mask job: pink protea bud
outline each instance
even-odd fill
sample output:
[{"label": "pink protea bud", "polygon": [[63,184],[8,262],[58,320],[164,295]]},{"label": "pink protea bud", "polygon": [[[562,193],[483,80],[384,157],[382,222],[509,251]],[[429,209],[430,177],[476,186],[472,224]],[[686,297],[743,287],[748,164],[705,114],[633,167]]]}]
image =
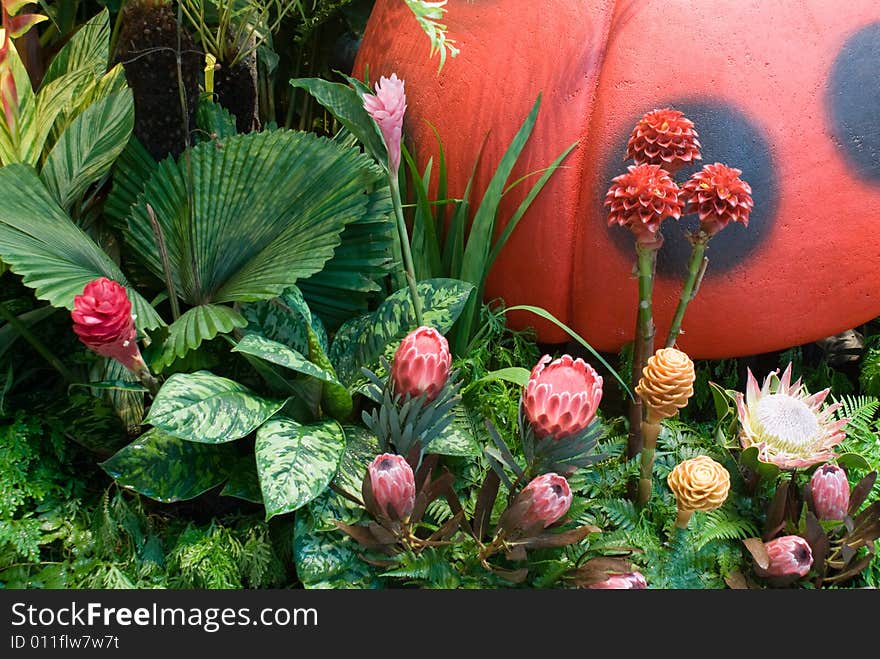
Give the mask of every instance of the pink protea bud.
[{"label": "pink protea bud", "polygon": [[522,526],[526,528],[542,522],[545,528],[556,522],[566,514],[572,502],[572,494],[569,484],[565,478],[555,473],[547,473],[532,479],[523,489],[522,494],[531,493],[531,502],[521,521]]},{"label": "pink protea bud", "polygon": [[763,543],[769,557],[769,563],[767,569],[756,565],[755,570],[760,576],[769,577],[802,577],[808,574],[813,562],[813,558],[811,548],[805,539],[796,535],[786,535]]},{"label": "pink protea bud", "polygon": [[645,577],[640,572],[636,571],[622,574],[615,574],[609,575],[607,579],[587,586],[588,589],[647,589],[647,584]]},{"label": "pink protea bud", "polygon": [[392,173],[396,174],[400,163],[401,153],[402,126],[406,109],[405,82],[392,73],[390,79],[382,76],[375,86],[376,95],[365,95],[363,101],[365,109],[379,126],[388,150],[389,164]]},{"label": "pink protea bud", "polygon": [[116,359],[132,372],[138,372],[146,368],[137,345],[135,323],[131,311],[131,305],[125,287],[114,281],[102,277],[86,284],[82,294],[74,297],[74,308],[71,313],[73,324],[73,330],[87,347],[100,355]]},{"label": "pink protea bud", "polygon": [[603,378],[584,360],[565,355],[552,362],[550,355],[544,355],[534,367],[523,393],[523,406],[536,435],[541,438],[551,435],[559,439],[577,434],[588,426],[595,416],[603,393]]},{"label": "pink protea bud", "polygon": [[846,473],[842,468],[832,464],[824,464],[815,471],[810,482],[810,488],[817,517],[823,520],[842,520],[846,515],[849,507],[850,497],[850,489]]},{"label": "pink protea bud", "polygon": [[437,396],[446,384],[450,372],[451,358],[447,339],[433,327],[421,326],[407,335],[396,350],[392,363],[391,376],[395,393],[415,397],[427,393],[426,401],[431,401]]},{"label": "pink protea bud", "polygon": [[402,520],[408,518],[412,512],[415,500],[415,488],[414,475],[411,467],[403,457],[398,455],[386,453],[376,457],[368,467],[372,492],[373,496],[381,511],[395,515]]}]

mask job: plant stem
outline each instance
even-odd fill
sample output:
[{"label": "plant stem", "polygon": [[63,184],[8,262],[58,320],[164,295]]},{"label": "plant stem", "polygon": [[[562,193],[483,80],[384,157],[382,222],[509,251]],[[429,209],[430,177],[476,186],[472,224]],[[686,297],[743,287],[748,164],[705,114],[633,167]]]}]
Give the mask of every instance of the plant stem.
[{"label": "plant stem", "polygon": [[689,303],[696,295],[702,275],[705,271],[704,262],[708,260],[704,257],[709,237],[707,233],[701,231],[692,238],[692,250],[688,266],[688,271],[665,345],[668,348],[673,347],[681,331],[681,326],[686,309]]},{"label": "plant stem", "polygon": [[650,499],[652,491],[652,474],[657,440],[661,427],[660,420],[655,421],[653,417],[642,422],[642,437],[644,445],[640,454],[640,476],[638,492],[638,505],[643,506],[647,504]]},{"label": "plant stem", "polygon": [[399,184],[396,175],[389,173],[389,180],[395,214],[397,221],[398,235],[406,278],[412,299],[417,326],[423,325],[422,308],[416,285],[416,279],[408,234],[402,207]]},{"label": "plant stem", "polygon": [[45,345],[39,338],[35,335],[6,307],[5,303],[0,302],[0,317],[4,318],[15,331],[21,336],[52,366],[57,370],[68,383],[75,383],[79,381],[73,374]]}]

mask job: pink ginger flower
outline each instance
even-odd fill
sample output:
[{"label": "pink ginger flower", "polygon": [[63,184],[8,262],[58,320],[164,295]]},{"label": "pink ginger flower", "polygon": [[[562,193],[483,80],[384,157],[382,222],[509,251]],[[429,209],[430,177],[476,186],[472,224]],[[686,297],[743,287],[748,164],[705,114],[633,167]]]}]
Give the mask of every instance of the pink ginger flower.
[{"label": "pink ginger flower", "polygon": [[587,427],[594,418],[603,394],[603,378],[584,360],[566,355],[552,362],[550,355],[544,355],[533,369],[523,393],[523,403],[526,414],[537,436],[541,438],[551,435],[557,440],[577,434]]},{"label": "pink ginger flower", "polygon": [[555,473],[546,473],[531,480],[522,491],[521,495],[530,492],[532,496],[530,507],[523,516],[521,522],[524,529],[542,522],[544,528],[548,527],[564,516],[569,509],[573,498],[569,484],[565,478]]},{"label": "pink ginger flower", "polygon": [[381,511],[402,520],[407,519],[412,512],[415,501],[415,488],[414,475],[411,467],[403,457],[395,454],[385,453],[376,457],[368,468],[373,496]]},{"label": "pink ginger flower", "polygon": [[647,583],[645,577],[637,571],[627,573],[610,575],[603,581],[592,584],[586,587],[589,589],[647,589]]},{"label": "pink ginger flower", "polygon": [[787,535],[769,541],[763,544],[770,558],[767,569],[756,565],[756,571],[760,576],[769,577],[802,577],[808,574],[813,562],[813,558],[811,548],[805,539],[796,535]]},{"label": "pink ginger flower", "polygon": [[406,108],[406,98],[404,88],[405,82],[398,78],[396,73],[392,73],[390,79],[382,76],[375,86],[376,95],[364,95],[363,103],[366,110],[379,126],[387,148],[391,172],[396,175],[400,164],[401,152],[402,127]]},{"label": "pink ginger flower", "polygon": [[394,392],[402,396],[407,395],[415,398],[427,392],[426,401],[431,401],[438,395],[445,385],[449,377],[451,358],[447,339],[433,327],[422,326],[411,332],[405,337],[396,351],[392,361],[391,374]]},{"label": "pink ginger flower", "polygon": [[846,515],[849,507],[850,497],[850,489],[845,470],[833,464],[826,464],[819,467],[814,473],[810,482],[810,488],[817,517],[823,520],[842,520]]}]

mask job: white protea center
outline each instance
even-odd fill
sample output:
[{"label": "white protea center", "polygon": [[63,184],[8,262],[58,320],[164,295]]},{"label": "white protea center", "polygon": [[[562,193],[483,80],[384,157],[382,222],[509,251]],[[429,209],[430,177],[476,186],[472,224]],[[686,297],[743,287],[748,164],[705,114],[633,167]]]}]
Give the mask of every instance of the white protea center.
[{"label": "white protea center", "polygon": [[779,379],[777,371],[770,373],[760,388],[753,374],[749,370],[746,396],[737,393],[737,408],[741,429],[740,440],[744,449],[754,446],[758,449],[758,459],[764,462],[773,463],[783,469],[806,467],[835,458],[832,448],[841,442],[845,436],[843,429],[849,419],[836,419],[834,413],[839,408],[839,404],[825,406],[824,401],[830,390],[826,389],[810,396],[799,380],[791,384],[791,363]]}]

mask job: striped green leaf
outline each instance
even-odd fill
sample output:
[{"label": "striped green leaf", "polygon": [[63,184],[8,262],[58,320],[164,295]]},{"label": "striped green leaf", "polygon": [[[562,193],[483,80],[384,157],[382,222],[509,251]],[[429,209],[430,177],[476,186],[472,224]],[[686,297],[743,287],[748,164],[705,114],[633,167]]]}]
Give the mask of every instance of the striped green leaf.
[{"label": "striped green leaf", "polygon": [[109,56],[109,44],[110,36],[109,11],[105,9],[81,26],[54,57],[47,68],[41,84],[41,89],[66,74],[79,71],[88,71],[94,79],[100,77],[106,69]]},{"label": "striped green leaf", "polygon": [[144,422],[153,425],[169,434],[189,441],[211,444],[230,442],[250,434],[283,407],[285,401],[260,397],[242,385],[232,380],[214,375],[206,370],[193,373],[172,375],[161,387]]},{"label": "striped green leaf", "polygon": [[188,310],[168,327],[168,334],[161,353],[151,364],[159,373],[177,359],[184,356],[190,351],[199,347],[203,341],[210,340],[221,334],[230,332],[235,328],[244,327],[248,322],[232,308],[222,305],[201,305]]},{"label": "striped green leaf", "polygon": [[228,466],[235,460],[236,452],[234,446],[198,444],[180,439],[154,428],[150,430],[106,460],[100,465],[119,485],[159,501],[170,502],[192,499],[224,482],[228,476]]},{"label": "striped green leaf", "polygon": [[257,431],[255,450],[257,467],[266,513],[266,519],[296,510],[314,499],[326,489],[335,475],[345,448],[345,435],[340,425],[329,419],[316,424],[304,425],[290,419],[278,418],[267,423]]}]

